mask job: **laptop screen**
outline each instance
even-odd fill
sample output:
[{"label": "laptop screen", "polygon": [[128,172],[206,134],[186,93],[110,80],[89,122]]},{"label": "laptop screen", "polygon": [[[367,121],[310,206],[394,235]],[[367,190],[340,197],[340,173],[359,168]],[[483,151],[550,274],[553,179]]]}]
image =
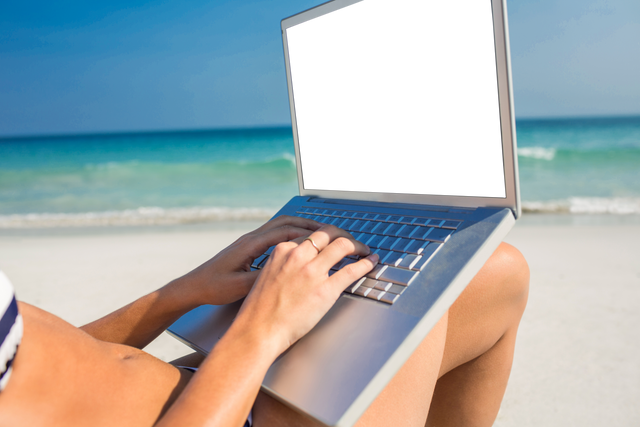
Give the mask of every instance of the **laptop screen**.
[{"label": "laptop screen", "polygon": [[286,29],[286,36],[295,119],[304,190],[319,190],[506,198],[491,0],[364,0]]}]

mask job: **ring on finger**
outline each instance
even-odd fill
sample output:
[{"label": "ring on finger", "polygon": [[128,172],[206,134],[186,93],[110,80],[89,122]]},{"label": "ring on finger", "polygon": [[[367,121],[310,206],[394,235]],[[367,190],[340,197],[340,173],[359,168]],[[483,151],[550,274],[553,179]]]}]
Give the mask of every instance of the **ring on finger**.
[{"label": "ring on finger", "polygon": [[317,250],[318,254],[322,251],[318,248],[318,247],[314,241],[311,237],[308,237],[303,240],[307,241],[306,240],[310,241],[314,248]]}]

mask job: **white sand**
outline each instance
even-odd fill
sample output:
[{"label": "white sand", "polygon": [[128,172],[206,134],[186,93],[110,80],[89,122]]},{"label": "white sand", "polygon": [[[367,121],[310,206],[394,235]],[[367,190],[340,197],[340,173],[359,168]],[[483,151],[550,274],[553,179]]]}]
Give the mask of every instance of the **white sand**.
[{"label": "white sand", "polygon": [[[531,267],[531,290],[528,308],[522,321],[511,379],[496,426],[640,426],[640,261],[640,220],[628,218],[598,221],[563,217],[550,220],[532,216],[518,224],[507,239],[524,253]],[[203,262],[255,224],[227,224],[157,228],[32,231],[0,231],[0,266],[15,284],[19,299],[39,306],[78,326],[111,311],[156,288]],[[190,352],[186,347],[164,334],[147,349],[166,361]]]}]

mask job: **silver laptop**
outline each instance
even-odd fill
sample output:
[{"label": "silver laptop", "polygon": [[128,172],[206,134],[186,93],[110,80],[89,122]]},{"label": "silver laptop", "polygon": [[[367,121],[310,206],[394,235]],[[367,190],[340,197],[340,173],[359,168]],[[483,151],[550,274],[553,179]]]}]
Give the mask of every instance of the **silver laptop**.
[{"label": "silver laptop", "polygon": [[[276,215],[300,215],[344,228],[381,255],[379,267],[349,287],[321,322],[307,335],[276,360],[264,379],[262,390],[295,409],[329,426],[350,426],[354,424],[460,294],[503,239],[520,214],[514,119],[505,0],[335,0],[281,21],[300,194],[292,198]],[[203,306],[185,315],[169,328],[170,334],[200,352],[207,354],[232,323],[241,302],[223,306]],[[251,265],[258,270],[268,260],[269,250]],[[335,269],[355,260],[346,257]]]}]

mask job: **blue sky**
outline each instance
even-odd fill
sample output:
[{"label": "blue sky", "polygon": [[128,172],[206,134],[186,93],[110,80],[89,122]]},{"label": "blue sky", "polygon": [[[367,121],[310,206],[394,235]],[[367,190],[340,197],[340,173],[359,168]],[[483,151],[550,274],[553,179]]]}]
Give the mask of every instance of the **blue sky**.
[{"label": "blue sky", "polygon": [[[24,0],[20,2],[4,2],[0,8],[0,136],[19,135],[257,126],[289,124],[289,113],[279,25],[280,19],[321,3],[309,0],[164,1],[160,2],[129,1],[85,2],[76,0],[52,2]],[[636,0],[518,0],[508,1],[516,108],[518,117],[536,117],[640,114],[640,2]]]}]

